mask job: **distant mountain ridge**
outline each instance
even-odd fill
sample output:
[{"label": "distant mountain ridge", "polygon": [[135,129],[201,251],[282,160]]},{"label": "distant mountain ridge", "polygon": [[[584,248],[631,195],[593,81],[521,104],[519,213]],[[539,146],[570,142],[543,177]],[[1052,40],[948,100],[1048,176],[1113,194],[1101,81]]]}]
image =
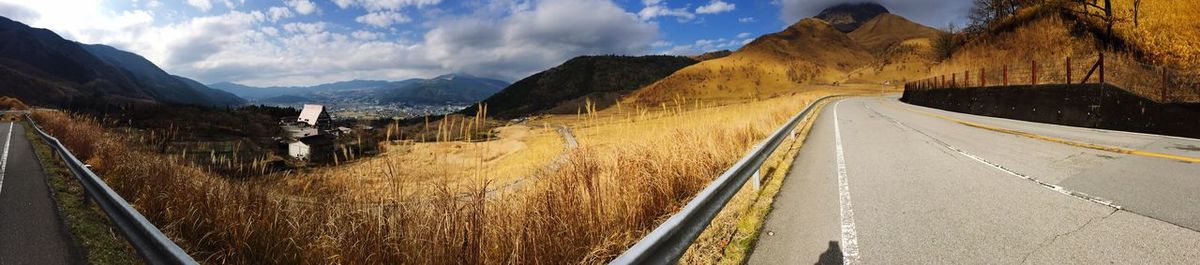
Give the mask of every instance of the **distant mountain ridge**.
[{"label": "distant mountain ridge", "polygon": [[[695,59],[682,56],[650,55],[652,56],[582,56],[571,59],[562,64],[520,80],[480,103],[487,105],[489,117],[511,118],[544,113],[575,113],[588,99],[600,108],[614,104],[620,97],[669,75],[680,69],[698,63]],[[470,115],[477,111],[477,106],[472,106],[459,112]]]},{"label": "distant mountain ridge", "polygon": [[138,55],[102,45],[87,45],[64,39],[49,30],[32,27],[0,16],[0,77],[7,85],[0,87],[0,93],[13,96],[31,104],[56,106],[69,105],[73,102],[97,103],[156,102],[213,106],[241,105],[244,101],[231,94],[209,89],[189,80],[171,75]]},{"label": "distant mountain ridge", "polygon": [[349,100],[382,104],[438,105],[445,104],[469,104],[485,99],[510,84],[504,81],[461,74],[448,74],[429,79],[411,79],[399,81],[359,80],[344,81],[303,87],[255,87],[226,82],[211,84],[209,86],[252,100],[256,103],[271,104],[294,104],[304,102],[332,102]]}]

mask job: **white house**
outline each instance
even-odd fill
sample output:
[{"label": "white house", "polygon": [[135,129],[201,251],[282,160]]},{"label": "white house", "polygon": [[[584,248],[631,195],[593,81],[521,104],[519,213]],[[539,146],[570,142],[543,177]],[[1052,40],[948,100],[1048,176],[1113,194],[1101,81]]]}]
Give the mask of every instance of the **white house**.
[{"label": "white house", "polygon": [[295,159],[302,160],[320,162],[328,160],[333,151],[333,137],[329,135],[315,135],[301,138],[288,144],[288,152],[289,156]]},{"label": "white house", "polygon": [[310,146],[306,144],[301,141],[296,141],[289,144],[288,147],[289,156],[295,159],[308,160],[311,154],[311,150]]},{"label": "white house", "polygon": [[323,105],[309,104],[305,104],[300,114],[297,118],[297,122],[306,124],[313,127],[324,128],[330,127],[332,124],[331,118]]}]

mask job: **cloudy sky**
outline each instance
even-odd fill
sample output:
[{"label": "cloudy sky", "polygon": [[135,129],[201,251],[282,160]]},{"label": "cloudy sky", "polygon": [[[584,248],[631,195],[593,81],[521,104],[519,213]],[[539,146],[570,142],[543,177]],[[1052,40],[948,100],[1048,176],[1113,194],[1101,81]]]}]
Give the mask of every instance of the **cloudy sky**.
[{"label": "cloudy sky", "polygon": [[[51,29],[65,38],[81,42],[105,44],[142,55],[169,72],[209,83],[229,81],[258,86],[281,85],[306,85],[354,79],[397,80],[459,72],[513,81],[553,66],[576,56],[594,54],[693,54],[722,49],[736,49],[753,38],[779,30],[830,5],[846,0],[383,0],[0,0],[0,15],[34,26]],[[970,0],[878,0],[894,12],[936,28],[961,18]]]}]

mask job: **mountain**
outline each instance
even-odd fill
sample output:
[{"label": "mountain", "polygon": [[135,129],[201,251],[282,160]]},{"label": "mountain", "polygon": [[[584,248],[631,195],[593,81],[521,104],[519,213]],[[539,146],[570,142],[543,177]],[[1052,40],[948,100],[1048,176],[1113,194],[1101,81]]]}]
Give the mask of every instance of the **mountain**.
[{"label": "mountain", "polygon": [[705,61],[709,60],[723,58],[733,53],[729,50],[720,50],[718,51],[707,52],[697,56],[692,56],[691,58],[698,61]]},{"label": "mountain", "polygon": [[[290,87],[275,86],[271,87],[253,87],[229,82],[225,82],[210,84],[208,86],[251,100],[259,100],[281,96],[293,96],[310,95],[359,91],[366,91],[380,89],[393,85],[394,82],[374,80],[350,80],[313,86],[301,87],[294,86]],[[400,82],[409,82],[410,80]]]},{"label": "mountain", "polygon": [[901,43],[905,41],[916,39],[923,39],[932,40],[938,36],[939,31],[933,28],[913,22],[903,17],[887,13],[881,14],[866,22],[856,29],[848,34],[849,37],[861,45],[869,51],[876,53],[881,53],[886,51],[890,47]]},{"label": "mountain", "polygon": [[888,9],[878,3],[868,2],[863,3],[845,3],[832,6],[821,11],[816,17],[829,23],[835,28],[842,32],[848,33],[854,31],[864,23],[881,14],[889,13]]},{"label": "mountain", "polygon": [[105,46],[85,45],[62,38],[49,30],[30,27],[21,23],[0,16],[0,77],[7,85],[0,88],[0,92],[11,95],[31,104],[40,105],[66,105],[76,101],[92,103],[103,102],[117,103],[126,102],[158,102],[217,106],[234,105],[240,102],[218,92],[200,90],[168,74],[140,56]]},{"label": "mountain", "polygon": [[212,102],[218,103],[215,106],[235,106],[247,104],[246,100],[231,93],[209,87],[197,81],[184,77],[171,75],[176,79],[192,89],[207,97]]},{"label": "mountain", "polygon": [[158,100],[167,102],[214,106],[234,106],[244,104],[245,100],[226,92],[209,88],[193,80],[172,75],[159,68],[150,61],[139,55],[114,48],[109,46],[97,44],[81,44],[85,49],[93,55],[114,66],[121,68],[146,93]]},{"label": "mountain", "polygon": [[907,78],[926,75],[928,70],[934,63],[932,42],[941,32],[937,30],[911,21],[902,17],[891,14],[880,14],[848,34],[853,40],[861,45],[876,57],[875,67],[864,69],[855,73],[851,81],[901,81]]},{"label": "mountain", "polygon": [[507,82],[461,74],[448,74],[431,79],[419,80],[412,80],[405,82],[399,82],[384,89],[379,98],[380,103],[392,103],[425,104],[431,105],[438,104],[453,104],[474,103],[485,99],[509,85]]},{"label": "mountain", "polygon": [[675,98],[714,100],[736,99],[794,92],[796,87],[802,84],[830,84],[844,81],[849,73],[874,61],[874,56],[854,40],[825,21],[813,18],[806,18],[779,32],[761,36],[726,57],[709,60],[687,67],[632,94],[628,99],[636,104],[654,104],[670,101]]},{"label": "mountain", "polygon": [[[488,116],[502,118],[512,118],[541,113],[573,113],[589,99],[601,108],[613,104],[619,97],[669,75],[680,69],[697,63],[695,59],[678,56],[582,56],[571,59],[560,65],[520,80],[483,101],[488,107]],[[477,106],[472,106],[460,112],[468,115],[477,112]]]},{"label": "mountain", "polygon": [[485,99],[509,84],[504,81],[461,74],[448,74],[429,79],[411,79],[400,81],[353,80],[302,87],[255,87],[226,82],[211,84],[209,86],[252,100],[257,103],[289,105],[306,102],[321,103],[344,102],[353,102],[365,104],[397,104],[420,105],[467,104]]}]

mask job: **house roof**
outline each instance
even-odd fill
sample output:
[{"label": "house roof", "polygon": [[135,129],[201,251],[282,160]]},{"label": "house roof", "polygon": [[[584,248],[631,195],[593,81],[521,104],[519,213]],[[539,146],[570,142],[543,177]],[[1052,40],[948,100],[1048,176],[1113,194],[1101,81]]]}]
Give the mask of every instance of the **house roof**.
[{"label": "house roof", "polygon": [[305,104],[301,113],[297,118],[297,122],[301,122],[306,123],[312,126],[316,126],[318,119],[320,115],[324,110],[322,105],[309,104]]}]

